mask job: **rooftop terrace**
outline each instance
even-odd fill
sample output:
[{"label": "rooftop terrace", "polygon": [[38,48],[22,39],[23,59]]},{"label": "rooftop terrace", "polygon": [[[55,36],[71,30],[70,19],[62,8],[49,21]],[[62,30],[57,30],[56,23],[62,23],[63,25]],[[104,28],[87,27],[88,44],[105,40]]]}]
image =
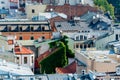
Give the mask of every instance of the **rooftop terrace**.
[{"label": "rooftop terrace", "polygon": [[110,63],[117,63],[119,62],[112,57],[114,56],[115,58],[116,54],[111,54],[113,55],[109,54],[109,51],[76,51],[87,59],[94,60],[97,62],[101,62]]}]

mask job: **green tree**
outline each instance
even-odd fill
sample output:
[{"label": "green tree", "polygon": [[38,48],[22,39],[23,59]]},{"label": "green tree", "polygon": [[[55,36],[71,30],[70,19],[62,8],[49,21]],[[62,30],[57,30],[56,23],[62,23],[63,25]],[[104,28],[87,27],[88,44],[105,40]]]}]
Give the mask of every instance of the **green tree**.
[{"label": "green tree", "polygon": [[115,18],[114,13],[114,8],[111,3],[110,5],[107,0],[94,0],[94,3],[97,7],[98,5],[98,8],[105,12],[108,12],[109,10],[111,17],[112,15],[113,20]]},{"label": "green tree", "polygon": [[63,38],[59,41],[62,41],[64,44],[66,48],[66,56],[69,58],[74,58],[75,55],[74,54],[70,48],[69,50],[68,41],[67,39],[69,38],[67,36],[63,36]]}]

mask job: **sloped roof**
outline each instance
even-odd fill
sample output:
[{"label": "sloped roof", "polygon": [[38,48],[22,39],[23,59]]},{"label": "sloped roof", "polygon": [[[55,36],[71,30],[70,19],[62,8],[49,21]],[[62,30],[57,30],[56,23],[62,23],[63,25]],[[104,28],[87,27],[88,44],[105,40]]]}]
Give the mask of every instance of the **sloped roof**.
[{"label": "sloped roof", "polygon": [[39,56],[37,59],[38,62],[42,61],[44,58],[48,57],[50,53],[49,50]]},{"label": "sloped roof", "polygon": [[73,62],[69,65],[63,68],[58,67],[56,68],[56,72],[61,74],[68,73],[75,73],[76,71],[76,62],[75,61]]},{"label": "sloped roof", "polygon": [[21,47],[19,46],[17,46],[13,49],[15,50],[15,54],[18,55],[27,55],[25,54],[29,55],[27,54],[33,54],[33,52],[31,50],[24,47],[19,48]]},{"label": "sloped roof", "polygon": [[68,19],[71,19],[71,17],[76,16],[80,16],[84,14],[89,11],[93,11],[96,12],[97,10],[97,8],[93,7],[92,7],[88,5],[84,6],[86,5],[77,5],[73,6],[73,5],[66,4],[62,6],[60,5],[56,6],[52,5],[48,5],[46,9],[46,11],[51,11],[49,10],[53,9],[53,11],[66,14],[68,17]]},{"label": "sloped roof", "polygon": [[49,56],[49,55],[59,49],[52,49],[54,50],[50,51],[49,50],[39,56],[37,59],[38,62],[42,61],[43,59]]}]

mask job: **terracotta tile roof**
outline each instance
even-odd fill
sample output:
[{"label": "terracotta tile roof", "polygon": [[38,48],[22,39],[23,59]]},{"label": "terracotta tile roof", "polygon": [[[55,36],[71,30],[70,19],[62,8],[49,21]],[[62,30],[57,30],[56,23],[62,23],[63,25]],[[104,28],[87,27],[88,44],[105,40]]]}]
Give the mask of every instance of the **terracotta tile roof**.
[{"label": "terracotta tile roof", "polygon": [[8,45],[14,44],[13,40],[8,40]]},{"label": "terracotta tile roof", "polygon": [[24,55],[33,54],[33,52],[31,50],[24,47],[21,47],[21,50],[20,47],[21,46],[15,46],[14,50],[16,55]]},{"label": "terracotta tile roof", "polygon": [[39,56],[37,59],[38,62],[42,61],[43,59],[47,57],[50,53],[49,50]]},{"label": "terracotta tile roof", "polygon": [[46,11],[50,11],[51,7],[55,12],[63,13],[67,15],[68,17],[68,19],[70,19],[75,16],[80,16],[84,14],[89,11],[90,11],[96,12],[97,10],[97,8],[93,7],[92,7],[88,5],[84,6],[86,5],[82,5],[78,4],[80,5],[73,5],[75,6],[72,5],[66,4],[62,6],[60,5],[56,6],[50,5],[47,6]]},{"label": "terracotta tile roof", "polygon": [[63,68],[58,67],[56,68],[56,72],[61,74],[68,73],[75,73],[76,71],[76,62],[75,61],[73,62],[69,65]]}]

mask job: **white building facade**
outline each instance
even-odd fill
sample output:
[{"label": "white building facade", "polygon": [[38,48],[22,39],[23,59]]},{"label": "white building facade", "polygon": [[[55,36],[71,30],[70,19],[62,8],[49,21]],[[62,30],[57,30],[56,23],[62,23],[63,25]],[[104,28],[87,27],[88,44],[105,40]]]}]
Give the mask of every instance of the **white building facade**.
[{"label": "white building facade", "polygon": [[15,45],[14,51],[15,55],[15,62],[20,65],[30,67],[33,71],[34,69],[34,54],[31,50],[26,48],[27,47],[22,47],[21,45],[17,46],[19,45]]},{"label": "white building facade", "polygon": [[10,5],[10,4],[9,0],[0,0],[0,9],[9,9]]}]

